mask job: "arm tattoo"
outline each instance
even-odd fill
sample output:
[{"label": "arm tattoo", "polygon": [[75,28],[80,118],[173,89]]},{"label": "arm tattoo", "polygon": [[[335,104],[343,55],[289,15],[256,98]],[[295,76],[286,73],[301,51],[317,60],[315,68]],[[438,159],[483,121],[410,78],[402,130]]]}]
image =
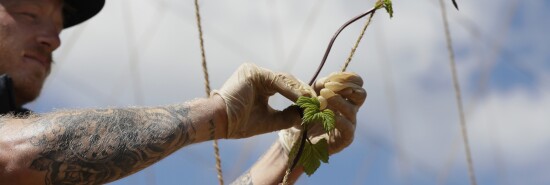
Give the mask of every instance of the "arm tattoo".
[{"label": "arm tattoo", "polygon": [[189,116],[189,106],[171,106],[165,108],[151,109],[141,108],[100,110],[71,112],[63,112],[39,118],[36,125],[40,133],[29,140],[31,144],[41,148],[40,156],[31,163],[32,169],[46,172],[45,184],[51,185],[78,184],[99,184],[109,182],[131,174],[152,164],[180,148],[193,142],[196,130],[191,123]]},{"label": "arm tattoo", "polygon": [[235,181],[230,184],[232,185],[253,185],[252,178],[251,180],[250,170],[247,171],[242,175],[235,180]]}]

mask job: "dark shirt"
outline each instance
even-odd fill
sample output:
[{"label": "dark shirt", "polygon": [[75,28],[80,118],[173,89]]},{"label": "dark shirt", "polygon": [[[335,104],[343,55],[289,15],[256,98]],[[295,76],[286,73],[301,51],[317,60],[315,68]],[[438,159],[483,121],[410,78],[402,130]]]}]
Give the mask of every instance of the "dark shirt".
[{"label": "dark shirt", "polygon": [[30,110],[20,107],[16,106],[15,99],[15,95],[13,89],[13,85],[12,81],[10,77],[4,74],[3,74],[1,75],[0,76],[0,115],[8,114],[21,115],[27,114],[30,113]]}]

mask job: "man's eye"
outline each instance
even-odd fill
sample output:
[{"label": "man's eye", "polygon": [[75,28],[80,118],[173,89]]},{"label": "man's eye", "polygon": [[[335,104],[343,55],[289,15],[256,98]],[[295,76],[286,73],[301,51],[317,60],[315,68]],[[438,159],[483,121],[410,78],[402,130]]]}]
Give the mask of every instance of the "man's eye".
[{"label": "man's eye", "polygon": [[25,12],[21,12],[23,13],[18,13],[23,16],[24,16],[24,17],[29,19],[31,20],[35,20],[37,17],[37,15],[33,13]]}]

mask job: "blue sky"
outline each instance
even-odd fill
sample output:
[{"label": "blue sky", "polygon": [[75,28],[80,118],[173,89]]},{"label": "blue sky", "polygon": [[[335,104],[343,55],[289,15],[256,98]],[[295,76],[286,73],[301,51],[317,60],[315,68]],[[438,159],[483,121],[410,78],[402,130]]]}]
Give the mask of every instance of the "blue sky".
[{"label": "blue sky", "polygon": [[[442,24],[438,1],[434,0],[394,1],[395,16],[390,20],[382,10],[375,17],[349,68],[363,77],[369,96],[358,114],[358,125],[354,143],[344,151],[331,157],[330,164],[324,165],[311,177],[303,176],[297,184],[447,184],[451,185],[468,184],[468,179]],[[462,89],[474,164],[479,184],[550,184],[550,123],[550,47],[549,1],[488,0],[484,1],[459,1],[460,11],[447,7]],[[28,106],[34,110],[45,113],[61,109],[164,105],[204,97],[199,48],[192,1],[160,0],[155,1],[139,0],[108,1],[105,8],[99,15],[86,23],[64,31],[62,35],[62,47],[55,52],[56,64],[40,98]],[[258,1],[233,0],[229,1],[201,1],[206,47],[213,89],[219,88],[234,70],[244,62],[252,62],[269,69],[290,73],[307,82],[315,69],[333,32],[348,19],[372,7],[373,1],[348,0]],[[115,185],[217,184],[211,142],[187,146],[153,166],[127,178],[111,183]],[[230,182],[252,165],[276,138],[276,134],[268,134],[247,139],[220,141],[225,182]],[[322,75],[339,70],[355,40],[364,20],[345,29],[335,44]],[[291,104],[279,96],[270,99],[272,106],[281,109]],[[395,97],[388,92],[388,87],[394,91]]]}]

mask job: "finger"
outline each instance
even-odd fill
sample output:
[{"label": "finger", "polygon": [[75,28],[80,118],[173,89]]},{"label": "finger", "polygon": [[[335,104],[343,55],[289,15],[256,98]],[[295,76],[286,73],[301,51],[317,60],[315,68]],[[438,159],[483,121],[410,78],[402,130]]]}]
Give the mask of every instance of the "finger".
[{"label": "finger", "polygon": [[328,78],[326,77],[322,77],[324,78],[321,78],[315,81],[314,85],[313,86],[315,91],[318,92],[325,87],[324,86],[324,85],[327,81],[328,83]]},{"label": "finger", "polygon": [[338,73],[332,73],[332,74],[328,76],[328,81],[333,82],[337,82],[344,83],[348,82],[356,84],[359,86],[363,86],[363,82],[362,78],[355,73],[351,72],[340,72]]},{"label": "finger", "polygon": [[341,96],[346,96],[351,94],[353,93],[353,89],[351,87],[347,87],[349,88],[346,88],[338,92],[338,94],[343,95]]},{"label": "finger", "polygon": [[322,96],[319,96],[317,97],[320,105],[320,110],[323,110],[327,108],[328,104],[328,102],[326,98]]},{"label": "finger", "polygon": [[321,90],[320,93],[320,94],[323,98],[328,99],[336,95],[332,90],[325,88]]},{"label": "finger", "polygon": [[356,127],[354,123],[341,116],[336,116],[336,122],[337,120],[336,128],[331,134],[332,136],[330,137],[331,143],[329,148],[329,152],[330,154],[334,154],[339,152],[348,146],[353,142],[354,138],[355,129]]},{"label": "finger", "polygon": [[341,96],[339,94],[327,99],[329,105],[329,109],[334,110],[336,114],[339,113],[341,114],[348,119],[353,122],[355,122],[357,110],[358,110],[358,106],[353,105],[353,104],[345,99]]},{"label": "finger", "polygon": [[360,106],[365,102],[367,95],[366,89],[360,88],[357,89],[349,88],[338,93],[341,95],[341,96],[349,101],[353,104],[359,106]]},{"label": "finger", "polygon": [[343,90],[347,88],[353,88],[355,89],[362,88],[362,87],[354,83],[348,82],[343,83],[337,82],[329,82],[325,83],[325,88],[332,90],[334,92],[338,92]]},{"label": "finger", "polygon": [[352,121],[344,117],[340,116],[336,116],[335,118],[336,120],[336,124],[335,129],[345,135],[351,135],[352,138],[356,127],[356,122],[354,121]]},{"label": "finger", "polygon": [[271,96],[275,93],[279,93],[292,101],[296,101],[298,97],[303,96],[314,96],[316,95],[312,88],[289,74],[281,73],[277,73],[264,68],[259,67],[254,64],[243,64],[243,67],[246,68],[246,71],[250,71],[253,75],[252,81],[249,83],[253,83],[254,87],[260,89],[260,92],[267,96]]},{"label": "finger", "polygon": [[283,73],[275,73],[272,79],[267,79],[269,83],[267,84],[272,88],[285,97],[294,102],[301,96],[306,96],[311,97],[316,96],[315,91],[310,86],[295,78],[292,75]]},{"label": "finger", "polygon": [[265,132],[270,132],[289,128],[293,126],[300,125],[302,120],[300,115],[302,110],[299,107],[295,106],[290,106],[288,107],[282,111],[276,111],[266,117],[266,123],[269,123],[269,125],[265,126],[269,129]]},{"label": "finger", "polygon": [[[360,106],[363,104],[366,98],[366,92],[363,88],[357,89],[347,88],[337,93],[345,99],[351,102],[352,104]],[[332,90],[325,88],[320,91],[319,101],[320,99],[320,102],[322,97],[324,101],[326,101],[326,99],[330,98],[336,95]],[[321,110],[323,110],[325,106],[321,106]],[[321,102],[321,105],[323,105],[323,102]],[[327,103],[329,103],[328,102],[324,102]]]},{"label": "finger", "polygon": [[325,84],[329,82],[348,83],[353,83],[357,85],[357,86],[361,86],[363,85],[363,81],[361,77],[354,73],[350,72],[335,72],[333,73],[332,73],[326,77],[321,78],[315,82],[314,86],[313,86],[316,92],[318,92],[322,89],[325,88]]},{"label": "finger", "polygon": [[315,123],[310,123],[310,126],[308,128],[308,137],[316,137],[321,135],[326,134],[326,131],[322,125],[322,123],[318,122],[313,122]]}]

